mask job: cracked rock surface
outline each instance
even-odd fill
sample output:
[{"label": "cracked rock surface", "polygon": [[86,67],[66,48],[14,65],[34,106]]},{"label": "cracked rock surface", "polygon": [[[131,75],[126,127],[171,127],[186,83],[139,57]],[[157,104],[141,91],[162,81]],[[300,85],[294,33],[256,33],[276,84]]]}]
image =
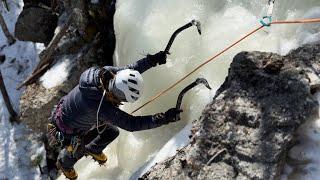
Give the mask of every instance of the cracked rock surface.
[{"label": "cracked rock surface", "polygon": [[286,56],[281,56],[273,53],[253,52],[242,52],[235,56],[229,70],[228,76],[216,94],[211,103],[207,105],[200,119],[194,122],[190,144],[178,151],[176,156],[170,158],[156,165],[141,178],[144,179],[277,179],[282,172],[288,151],[295,142],[295,132],[299,126],[307,120],[318,116],[318,101],[311,96],[319,87],[318,75],[320,71],[320,42],[306,45],[291,52]]}]

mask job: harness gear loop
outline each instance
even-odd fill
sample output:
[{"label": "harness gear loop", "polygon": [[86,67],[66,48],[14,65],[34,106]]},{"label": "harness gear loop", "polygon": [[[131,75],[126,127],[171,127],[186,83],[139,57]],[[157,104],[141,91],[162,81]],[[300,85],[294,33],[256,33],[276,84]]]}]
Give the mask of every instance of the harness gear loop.
[{"label": "harness gear loop", "polygon": [[57,142],[58,142],[60,147],[64,146],[63,145],[64,140],[64,136],[62,132],[58,131],[56,131],[55,136],[57,140]]},{"label": "harness gear loop", "polygon": [[259,21],[262,25],[262,26],[266,27],[267,25],[267,27],[271,26],[272,22],[272,16],[265,16]]}]

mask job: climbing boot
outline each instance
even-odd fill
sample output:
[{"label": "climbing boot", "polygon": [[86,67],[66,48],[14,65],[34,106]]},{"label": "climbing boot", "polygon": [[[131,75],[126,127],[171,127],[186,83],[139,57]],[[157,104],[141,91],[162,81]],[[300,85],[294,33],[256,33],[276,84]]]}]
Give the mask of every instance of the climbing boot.
[{"label": "climbing boot", "polygon": [[91,157],[101,165],[104,165],[106,163],[107,159],[107,157],[103,152],[99,153],[95,154],[97,153],[92,153],[88,151],[87,150],[87,155],[93,156]]},{"label": "climbing boot", "polygon": [[67,178],[71,180],[76,180],[78,176],[75,170],[73,169],[75,168],[66,169],[62,167],[59,161],[57,161],[56,166],[59,170],[61,170],[66,177]]}]

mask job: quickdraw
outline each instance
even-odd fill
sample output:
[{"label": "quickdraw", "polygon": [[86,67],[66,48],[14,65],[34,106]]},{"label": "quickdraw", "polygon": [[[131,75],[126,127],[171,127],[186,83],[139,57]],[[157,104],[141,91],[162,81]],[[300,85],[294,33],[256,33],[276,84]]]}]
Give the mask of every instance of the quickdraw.
[{"label": "quickdraw", "polygon": [[55,147],[62,147],[63,145],[63,143],[65,139],[63,133],[57,130],[57,128],[54,124],[50,123],[48,123],[47,127],[47,131],[49,143],[50,146]]},{"label": "quickdraw", "polygon": [[260,21],[260,23],[264,26],[270,26],[272,22],[272,16],[264,16]]},{"label": "quickdraw", "polygon": [[267,15],[265,16],[259,21],[264,27],[269,26],[272,24],[272,18],[273,12],[275,1],[276,0],[269,0],[268,2],[268,6]]}]

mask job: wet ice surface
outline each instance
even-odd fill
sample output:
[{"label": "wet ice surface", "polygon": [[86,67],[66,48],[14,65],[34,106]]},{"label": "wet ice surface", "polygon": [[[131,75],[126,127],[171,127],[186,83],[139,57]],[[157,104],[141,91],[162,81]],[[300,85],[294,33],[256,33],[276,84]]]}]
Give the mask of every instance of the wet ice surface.
[{"label": "wet ice surface", "polygon": [[[287,166],[285,170],[284,177],[290,179],[318,179],[320,176],[320,166],[319,168],[320,160],[320,120],[319,115],[317,118],[311,119],[302,125],[298,130],[297,135],[298,135],[297,139],[297,143],[289,152],[288,156],[289,158],[287,162]],[[319,92],[314,95],[320,103],[320,94]]]},{"label": "wet ice surface", "polygon": [[[138,107],[158,92],[166,88],[197,66],[245,34],[259,25],[258,20],[263,14],[266,8],[259,0],[251,1],[237,0],[219,1],[205,0],[201,1],[187,0],[164,0],[160,1],[154,0],[120,0],[117,4],[117,11],[115,17],[115,27],[117,39],[117,48],[114,61],[120,66],[133,62],[147,54],[152,54],[164,49],[172,33],[179,27],[194,19],[201,20],[203,33],[200,37],[195,28],[191,28],[178,35],[173,45],[166,65],[156,67],[143,74],[146,86],[143,97],[138,103],[125,105],[122,109],[129,112]],[[269,51],[285,55],[292,49],[306,43],[319,39],[319,25],[289,25],[273,26],[257,33],[229,51],[214,62],[210,63],[167,94],[138,112],[136,115],[146,115],[165,111],[175,105],[177,96],[182,89],[198,77],[205,77],[214,90],[210,92],[203,87],[199,87],[186,95],[182,106],[184,110],[181,122],[152,130],[132,133],[121,131],[120,137],[108,147],[105,151],[110,158],[106,167],[100,167],[96,165],[89,159],[82,159],[76,166],[81,178],[86,179],[90,178],[99,179],[127,179],[138,169],[155,156],[166,157],[165,150],[160,151],[161,147],[192,120],[199,118],[203,108],[212,98],[215,91],[224,80],[231,60],[239,51]],[[293,19],[300,19],[304,17],[320,17],[319,10],[320,2],[316,0],[310,0],[304,1],[294,0],[289,2],[277,1],[274,13],[274,19],[278,20]],[[318,177],[315,172],[312,177]],[[187,144],[185,136],[183,141]],[[315,150],[315,154],[320,153]],[[178,139],[174,140],[180,143]]]}]

